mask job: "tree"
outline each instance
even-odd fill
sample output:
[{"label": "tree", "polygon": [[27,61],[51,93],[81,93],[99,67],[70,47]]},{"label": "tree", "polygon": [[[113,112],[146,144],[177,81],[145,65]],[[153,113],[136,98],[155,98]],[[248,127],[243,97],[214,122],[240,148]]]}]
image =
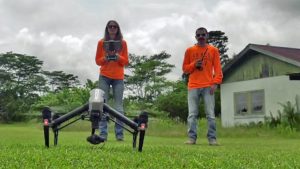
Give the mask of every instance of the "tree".
[{"label": "tree", "polygon": [[[188,92],[187,91],[187,87],[184,81],[178,80],[180,81],[173,82],[171,83],[170,88],[167,92],[159,96],[155,102],[155,104],[158,110],[163,111],[168,113],[168,116],[174,119],[178,119],[181,121],[185,122],[187,121],[188,113],[188,105],[187,96]],[[215,93],[216,98],[215,107],[215,114],[217,117],[220,116],[220,91],[218,88]],[[205,107],[203,99],[202,98],[200,103],[199,101],[199,118],[205,118],[205,116],[206,118],[204,106]]]},{"label": "tree", "polygon": [[84,86],[85,86],[85,88],[90,90],[94,89],[98,87],[98,81],[93,82],[92,80],[88,79],[87,80]]},{"label": "tree", "polygon": [[129,93],[129,97],[133,99],[138,100],[144,101],[152,103],[157,97],[159,95],[163,92],[168,83],[164,75],[168,74],[172,69],[175,66],[170,64],[165,61],[172,56],[162,51],[161,53],[150,56],[138,56],[131,54],[129,56],[130,63],[127,68],[130,74],[125,74],[125,80],[126,88]]},{"label": "tree", "polygon": [[89,99],[91,90],[96,88],[98,83],[98,81],[94,82],[89,79],[88,78],[84,86],[84,87],[65,88],[61,90],[57,90],[56,92],[50,92],[44,95],[33,105],[33,109],[36,111],[40,110],[44,107],[47,106],[51,107],[51,109],[62,114],[67,113],[72,110],[86,103]]},{"label": "tree", "polygon": [[208,43],[209,43],[218,48],[220,53],[220,57],[222,66],[223,66],[229,62],[229,58],[227,54],[226,53],[228,49],[226,46],[227,46],[228,40],[227,36],[225,36],[225,33],[221,31],[210,31],[209,34]]},{"label": "tree", "polygon": [[170,90],[162,95],[159,96],[155,102],[156,107],[161,111],[167,112],[169,117],[174,118],[172,119],[178,118],[182,121],[186,121],[187,120],[188,112],[187,93],[187,87],[184,81],[176,81],[171,84],[171,90]]},{"label": "tree", "polygon": [[50,72],[48,71],[43,71],[43,73],[46,77],[48,81],[48,85],[51,87],[51,91],[56,92],[65,89],[73,88],[79,85],[80,84],[78,78],[78,76],[75,76],[71,74],[67,74],[62,71],[54,71]]},{"label": "tree", "polygon": [[43,62],[39,60],[34,56],[30,56],[9,52],[4,54],[0,54],[0,74],[1,78],[0,83],[1,83],[0,92],[0,119],[7,121],[14,120],[21,120],[23,114],[29,110],[31,105],[39,98],[38,94],[47,91],[47,87],[45,85],[46,81],[41,74],[41,69]]}]

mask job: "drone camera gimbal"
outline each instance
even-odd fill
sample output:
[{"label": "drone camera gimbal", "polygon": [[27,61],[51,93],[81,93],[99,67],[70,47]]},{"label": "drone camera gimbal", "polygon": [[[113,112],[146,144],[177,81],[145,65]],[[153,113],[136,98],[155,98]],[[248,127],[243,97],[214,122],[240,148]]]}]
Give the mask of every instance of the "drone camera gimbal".
[{"label": "drone camera gimbal", "polygon": [[[50,126],[54,133],[54,145],[56,146],[58,142],[58,132],[65,127],[81,119],[81,120],[88,119],[91,123],[91,130],[92,128],[91,135],[86,140],[92,144],[99,144],[105,141],[103,138],[95,134],[96,129],[98,129],[100,120],[105,113],[110,115],[123,122],[123,124],[119,124],[133,135],[133,148],[136,148],[136,140],[139,133],[139,144],[138,151],[142,151],[145,133],[147,126],[148,120],[148,116],[147,112],[143,112],[132,120],[127,117],[111,107],[104,102],[104,92],[99,89],[93,89],[90,93],[90,97],[88,103],[85,104],[73,110],[68,113],[61,116],[55,115],[49,107],[45,107],[42,112],[43,123],[44,127],[44,132],[45,146],[49,148],[49,132]],[[124,124],[131,128],[129,130]],[[72,118],[73,121],[69,122]],[[66,122],[67,124],[61,125]],[[112,121],[117,122],[112,119]],[[76,118],[76,116],[80,116]]]}]

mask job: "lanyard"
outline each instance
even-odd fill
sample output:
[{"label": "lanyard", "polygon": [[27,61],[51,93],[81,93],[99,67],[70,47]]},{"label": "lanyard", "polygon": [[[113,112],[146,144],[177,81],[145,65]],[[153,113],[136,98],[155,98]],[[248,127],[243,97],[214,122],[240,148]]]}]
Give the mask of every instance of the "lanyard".
[{"label": "lanyard", "polygon": [[202,58],[201,60],[202,62],[207,52],[208,48],[207,47],[205,51],[202,55]]}]

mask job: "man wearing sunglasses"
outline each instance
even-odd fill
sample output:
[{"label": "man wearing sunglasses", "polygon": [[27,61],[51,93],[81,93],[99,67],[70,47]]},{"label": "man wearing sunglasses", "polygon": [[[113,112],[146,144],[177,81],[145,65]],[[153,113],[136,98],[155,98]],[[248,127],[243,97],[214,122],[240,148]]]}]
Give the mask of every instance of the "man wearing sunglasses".
[{"label": "man wearing sunglasses", "polygon": [[182,68],[184,73],[189,74],[188,89],[188,104],[189,114],[187,119],[188,125],[188,134],[189,140],[184,143],[187,144],[196,144],[197,136],[197,131],[199,112],[199,107],[200,99],[203,98],[204,100],[206,117],[208,126],[207,137],[209,145],[217,145],[216,132],[216,128],[214,108],[215,106],[214,93],[217,88],[217,85],[221,83],[223,76],[221,67],[219,50],[215,47],[207,43],[208,36],[208,32],[206,28],[200,26],[196,31],[195,37],[198,42],[193,46],[188,48],[185,53],[183,64]]}]

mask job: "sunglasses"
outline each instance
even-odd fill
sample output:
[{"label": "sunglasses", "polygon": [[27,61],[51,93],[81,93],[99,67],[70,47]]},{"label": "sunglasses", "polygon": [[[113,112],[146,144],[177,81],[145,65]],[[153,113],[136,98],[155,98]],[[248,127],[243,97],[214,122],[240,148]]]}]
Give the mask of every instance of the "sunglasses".
[{"label": "sunglasses", "polygon": [[108,25],[108,28],[111,29],[117,29],[119,27],[116,25]]},{"label": "sunglasses", "polygon": [[204,36],[203,37],[207,35],[204,33],[202,34],[196,34],[196,37]]}]

